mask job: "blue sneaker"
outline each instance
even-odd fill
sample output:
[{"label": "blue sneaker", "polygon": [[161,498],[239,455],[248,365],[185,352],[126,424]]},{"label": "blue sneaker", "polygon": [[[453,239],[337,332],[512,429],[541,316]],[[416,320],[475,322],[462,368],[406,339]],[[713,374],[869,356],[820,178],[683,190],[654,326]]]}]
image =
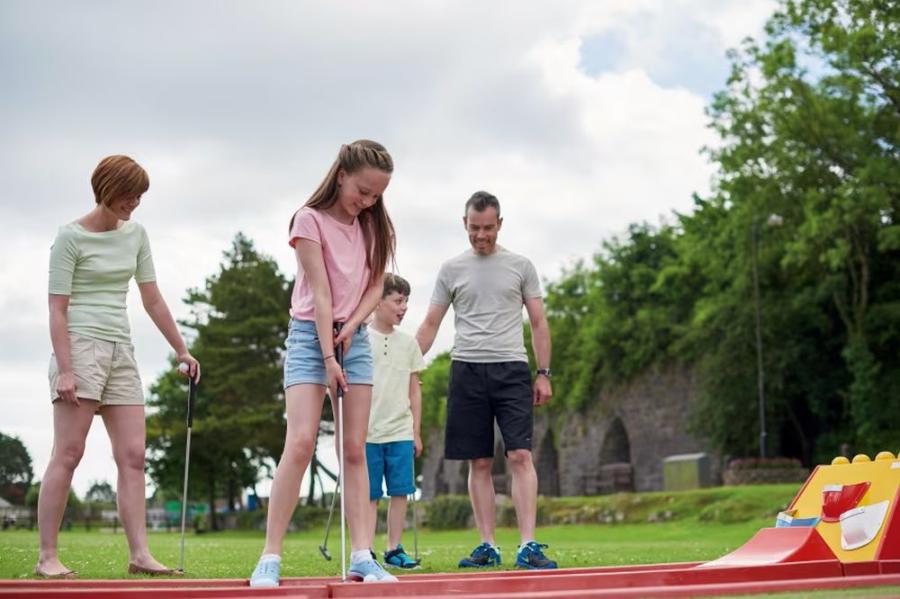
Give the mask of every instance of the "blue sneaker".
[{"label": "blue sneaker", "polygon": [[350,566],[347,573],[349,578],[366,583],[374,582],[378,583],[387,582],[397,582],[398,579],[383,569],[379,563],[371,558],[360,562],[351,562]]},{"label": "blue sneaker", "polygon": [[517,553],[515,566],[518,568],[531,569],[557,569],[557,562],[550,560],[544,555],[542,550],[549,546],[545,544],[540,544],[535,541],[531,541],[521,548]]},{"label": "blue sneaker", "polygon": [[279,586],[280,560],[274,559],[261,559],[257,564],[250,578],[249,586],[259,588],[274,588]]},{"label": "blue sneaker", "polygon": [[459,568],[473,567],[477,568],[498,566],[501,565],[501,556],[496,548],[487,543],[482,543],[473,550],[470,556],[459,561],[458,566]]},{"label": "blue sneaker", "polygon": [[411,558],[405,551],[402,546],[403,545],[398,544],[397,548],[384,553],[384,561],[386,566],[407,569],[414,569],[419,567],[420,562]]}]

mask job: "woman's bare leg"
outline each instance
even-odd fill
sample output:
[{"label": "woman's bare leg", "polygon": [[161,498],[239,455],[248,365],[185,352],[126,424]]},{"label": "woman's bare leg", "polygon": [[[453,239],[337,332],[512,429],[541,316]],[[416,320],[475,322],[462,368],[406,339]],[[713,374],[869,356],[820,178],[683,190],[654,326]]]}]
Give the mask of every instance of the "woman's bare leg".
[{"label": "woman's bare leg", "polygon": [[40,545],[37,569],[46,575],[58,575],[70,570],[59,561],[57,553],[58,532],[63,518],[73,474],[84,452],[86,437],[100,402],[79,398],[79,406],[59,400],[53,403],[54,425],[54,441],[50,460],[41,482],[38,504],[38,522]]}]

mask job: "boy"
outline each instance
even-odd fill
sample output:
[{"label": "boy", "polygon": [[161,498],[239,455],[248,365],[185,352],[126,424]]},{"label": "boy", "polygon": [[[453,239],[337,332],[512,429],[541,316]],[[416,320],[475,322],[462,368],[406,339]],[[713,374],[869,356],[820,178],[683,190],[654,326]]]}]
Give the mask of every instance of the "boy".
[{"label": "boy", "polygon": [[407,495],[415,492],[413,457],[419,457],[422,450],[420,433],[421,411],[421,394],[417,373],[425,368],[424,358],[414,338],[396,329],[406,313],[410,287],[406,280],[396,275],[386,274],[382,297],[375,310],[369,332],[374,368],[374,382],[366,448],[366,455],[370,480],[371,526],[375,529],[377,518],[377,502],[382,496],[382,480],[387,482],[387,494],[390,498],[387,523],[387,550],[384,554],[385,566],[408,569],[417,568],[418,562],[407,555],[400,543],[407,507]]}]

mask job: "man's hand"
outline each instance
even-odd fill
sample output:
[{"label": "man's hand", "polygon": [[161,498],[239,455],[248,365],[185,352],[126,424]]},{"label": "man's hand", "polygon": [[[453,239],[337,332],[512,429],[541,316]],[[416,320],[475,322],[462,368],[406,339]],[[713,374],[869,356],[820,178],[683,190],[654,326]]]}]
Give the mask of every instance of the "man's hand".
[{"label": "man's hand", "polygon": [[543,375],[537,375],[533,384],[533,404],[536,406],[540,406],[550,401],[552,394],[552,388],[549,378]]},{"label": "man's hand", "polygon": [[414,455],[416,458],[420,457],[422,452],[423,446],[422,441],[420,435],[416,434],[414,438]]}]

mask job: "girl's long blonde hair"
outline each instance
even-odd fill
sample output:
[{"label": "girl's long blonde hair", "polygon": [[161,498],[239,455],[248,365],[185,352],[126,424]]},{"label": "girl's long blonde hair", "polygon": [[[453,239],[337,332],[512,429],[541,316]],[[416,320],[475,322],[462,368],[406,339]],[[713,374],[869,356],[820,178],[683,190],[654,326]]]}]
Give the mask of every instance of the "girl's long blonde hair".
[{"label": "girl's long blonde hair", "polygon": [[[341,146],[337,157],[323,180],[304,206],[319,210],[330,208],[338,199],[338,173],[342,170],[348,174],[353,174],[366,167],[377,169],[388,174],[393,173],[393,161],[385,147],[374,141],[362,139]],[[388,263],[394,261],[396,246],[394,226],[385,208],[383,197],[378,197],[376,202],[370,207],[362,211],[358,216],[364,239],[367,253],[367,263],[371,273],[371,282],[375,283],[381,280]],[[294,224],[291,218],[291,229]]]}]

